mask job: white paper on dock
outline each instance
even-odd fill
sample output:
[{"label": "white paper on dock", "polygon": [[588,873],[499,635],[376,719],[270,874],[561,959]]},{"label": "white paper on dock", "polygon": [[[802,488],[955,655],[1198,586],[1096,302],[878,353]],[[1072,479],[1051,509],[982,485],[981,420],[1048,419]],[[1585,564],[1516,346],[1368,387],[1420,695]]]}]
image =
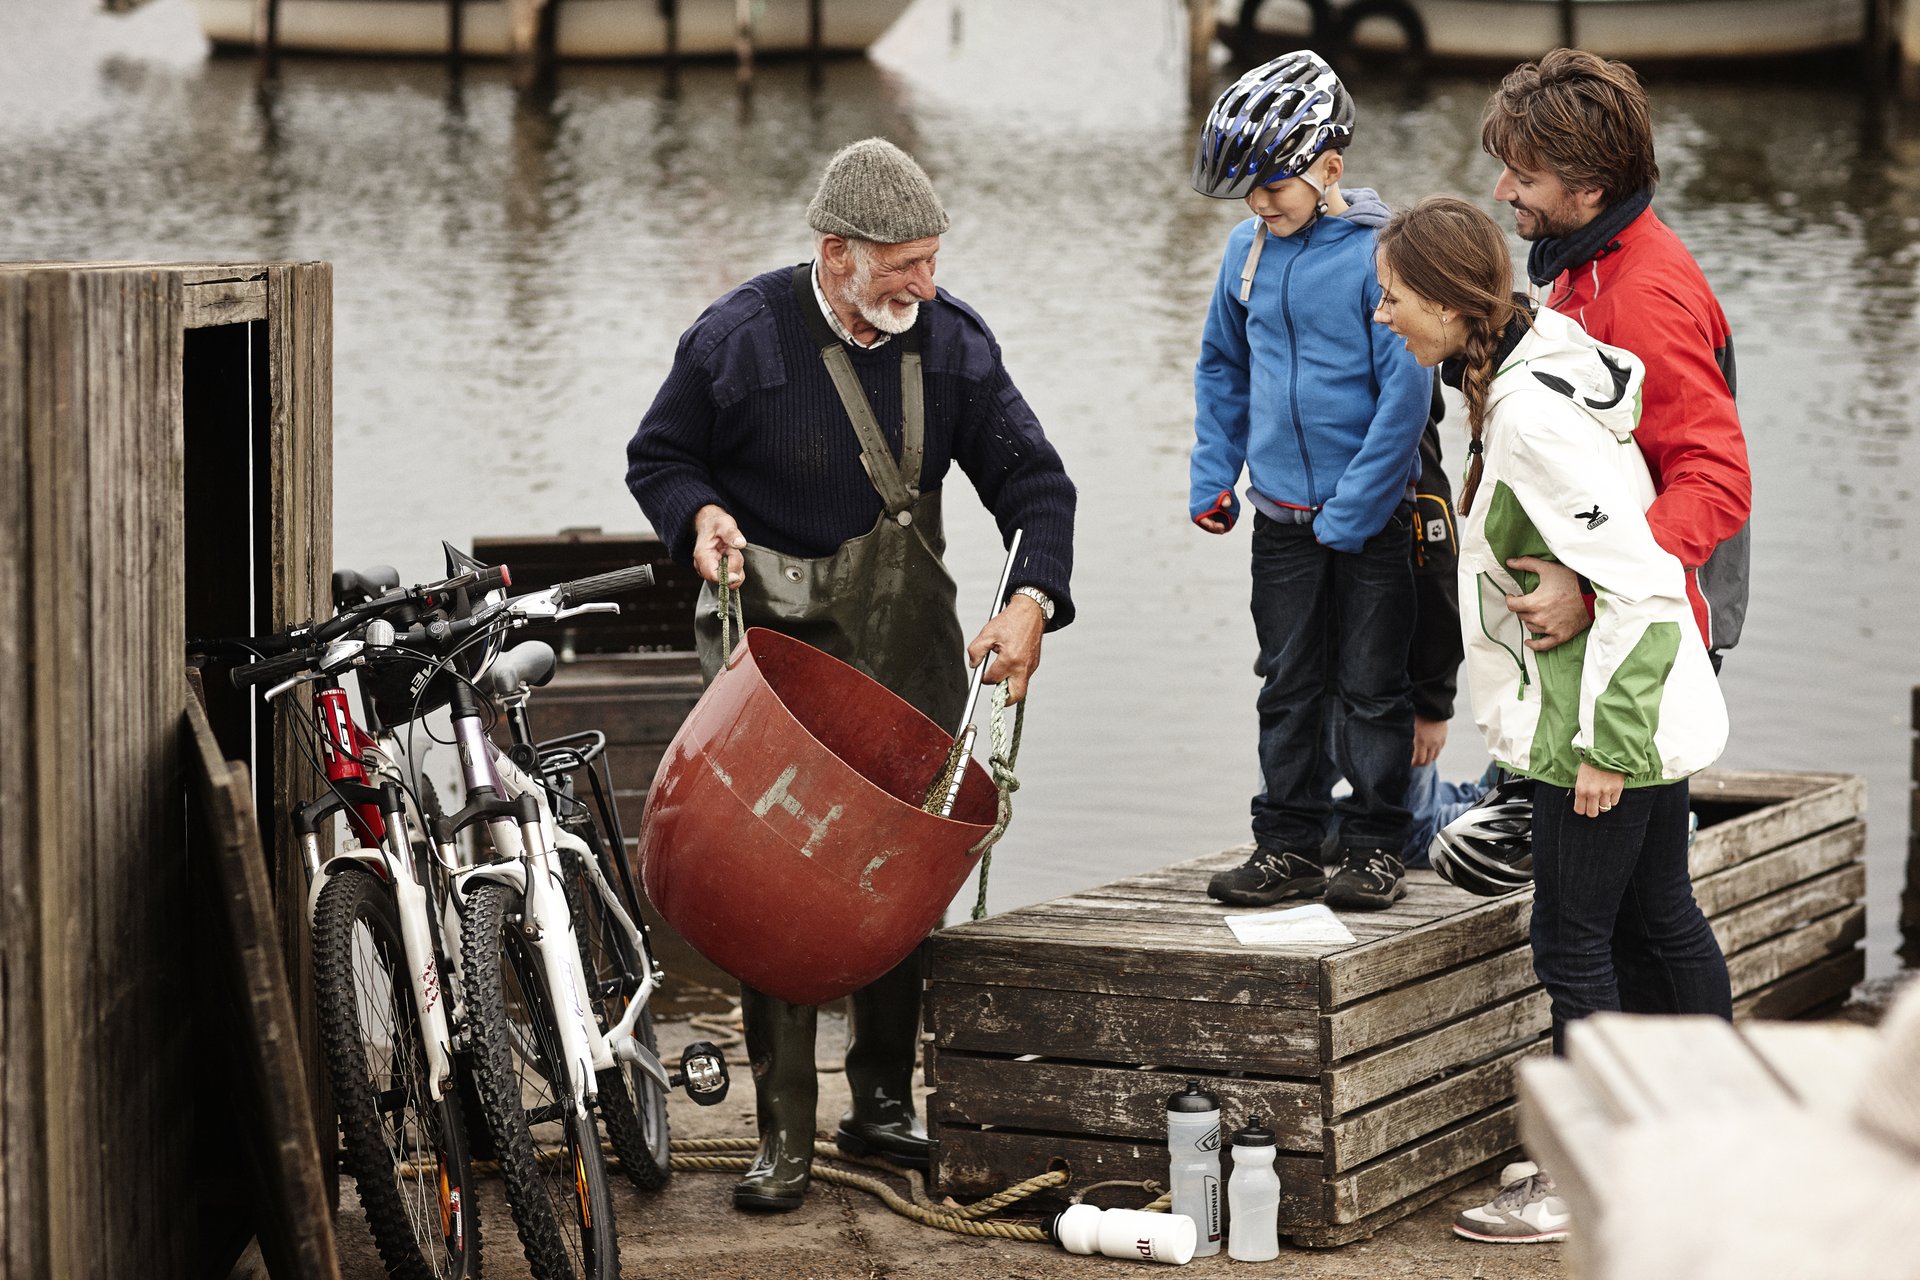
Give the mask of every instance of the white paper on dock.
[{"label": "white paper on dock", "polygon": [[1264,944],[1283,945],[1354,944],[1357,939],[1324,904],[1312,904],[1291,909],[1252,915],[1235,915],[1226,917],[1227,924],[1242,945]]}]

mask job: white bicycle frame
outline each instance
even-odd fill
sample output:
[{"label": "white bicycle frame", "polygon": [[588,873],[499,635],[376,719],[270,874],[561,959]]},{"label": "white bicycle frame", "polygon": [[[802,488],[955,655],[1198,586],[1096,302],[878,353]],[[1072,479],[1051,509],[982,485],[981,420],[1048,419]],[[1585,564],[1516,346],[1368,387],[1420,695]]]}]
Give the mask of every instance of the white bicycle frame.
[{"label": "white bicycle frame", "polygon": [[[625,1061],[637,1064],[666,1089],[672,1085],[659,1059],[633,1032],[657,985],[645,940],[611,888],[586,842],[557,825],[543,785],[520,769],[487,738],[477,719],[455,719],[454,729],[468,791],[487,788],[502,799],[533,798],[539,818],[523,825],[504,815],[487,820],[498,860],[473,866],[455,876],[455,891],[462,901],[476,883],[504,883],[522,894],[523,914],[520,926],[540,961],[538,977],[559,1029],[576,1106],[598,1099],[593,1074]],[[622,931],[641,965],[640,985],[630,999],[620,1021],[602,1034],[593,1012],[587,976],[581,968],[577,933],[563,889],[559,853],[564,850],[578,854],[601,905]]]}]

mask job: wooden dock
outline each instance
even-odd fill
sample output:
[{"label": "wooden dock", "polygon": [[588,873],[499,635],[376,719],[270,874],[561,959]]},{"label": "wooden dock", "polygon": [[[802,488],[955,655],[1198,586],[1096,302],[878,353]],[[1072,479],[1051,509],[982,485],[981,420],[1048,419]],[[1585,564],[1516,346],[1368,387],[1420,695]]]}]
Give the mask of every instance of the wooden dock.
[{"label": "wooden dock", "polygon": [[[989,1192],[1066,1160],[1073,1176],[1062,1196],[1109,1179],[1166,1181],[1163,1102],[1191,1074],[1220,1096],[1230,1125],[1258,1111],[1280,1135],[1281,1231],[1299,1245],[1334,1246],[1358,1239],[1487,1172],[1516,1147],[1515,1067],[1547,1051],[1548,999],[1534,977],[1527,938],[1532,892],[1477,899],[1425,872],[1412,873],[1406,898],[1385,912],[1341,914],[1356,943],[1299,947],[1241,946],[1224,923],[1231,910],[1204,897],[1208,876],[1245,858],[1243,847],[936,933],[930,964],[930,1121],[938,1189],[962,1197]],[[1727,955],[1739,1016],[1792,1017],[1835,1007],[1864,973],[1864,783],[1834,774],[1709,772],[1694,781],[1694,805],[1703,825],[1689,856],[1698,896]]]}]

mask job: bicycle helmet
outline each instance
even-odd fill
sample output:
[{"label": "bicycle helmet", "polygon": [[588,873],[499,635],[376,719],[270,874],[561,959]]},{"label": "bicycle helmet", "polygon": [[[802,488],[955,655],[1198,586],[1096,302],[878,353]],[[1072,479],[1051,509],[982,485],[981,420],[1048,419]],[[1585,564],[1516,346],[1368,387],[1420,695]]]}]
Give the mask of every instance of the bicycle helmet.
[{"label": "bicycle helmet", "polygon": [[1302,174],[1324,150],[1343,148],[1352,140],[1355,117],[1354,101],[1330,66],[1311,49],[1287,53],[1244,74],[1214,105],[1202,129],[1195,157],[1192,185],[1199,194],[1222,199],[1242,199],[1256,187]]},{"label": "bicycle helmet", "polygon": [[1449,883],[1480,896],[1499,896],[1532,884],[1531,829],[1534,781],[1527,778],[1509,778],[1497,784],[1475,805],[1437,831],[1430,846],[1431,867]]}]

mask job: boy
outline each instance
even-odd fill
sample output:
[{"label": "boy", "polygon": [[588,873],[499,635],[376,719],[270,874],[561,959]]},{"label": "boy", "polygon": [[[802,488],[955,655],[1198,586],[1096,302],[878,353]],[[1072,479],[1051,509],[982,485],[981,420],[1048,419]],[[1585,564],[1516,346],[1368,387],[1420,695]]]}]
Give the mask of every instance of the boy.
[{"label": "boy", "polygon": [[[1318,897],[1344,909],[1384,909],[1404,894],[1401,857],[1409,822],[1406,798],[1414,738],[1407,669],[1415,599],[1410,567],[1413,481],[1431,381],[1396,337],[1370,320],[1379,292],[1372,261],[1373,238],[1388,212],[1372,190],[1340,191],[1354,120],[1353,100],[1327,64],[1312,51],[1297,51],[1248,72],[1216,103],[1201,134],[1192,183],[1203,196],[1245,200],[1255,216],[1232,232],[1214,293],[1196,371],[1196,440],[1191,457],[1190,515],[1203,530],[1224,535],[1240,515],[1234,487],[1245,467],[1254,514],[1252,606],[1265,681],[1258,700],[1263,791],[1251,803],[1256,851],[1245,864],[1212,878],[1209,896],[1235,905],[1269,905],[1291,896]],[[1354,787],[1340,802],[1340,868],[1329,881],[1318,857],[1333,811],[1320,780],[1327,705],[1342,718],[1337,765]]]}]

